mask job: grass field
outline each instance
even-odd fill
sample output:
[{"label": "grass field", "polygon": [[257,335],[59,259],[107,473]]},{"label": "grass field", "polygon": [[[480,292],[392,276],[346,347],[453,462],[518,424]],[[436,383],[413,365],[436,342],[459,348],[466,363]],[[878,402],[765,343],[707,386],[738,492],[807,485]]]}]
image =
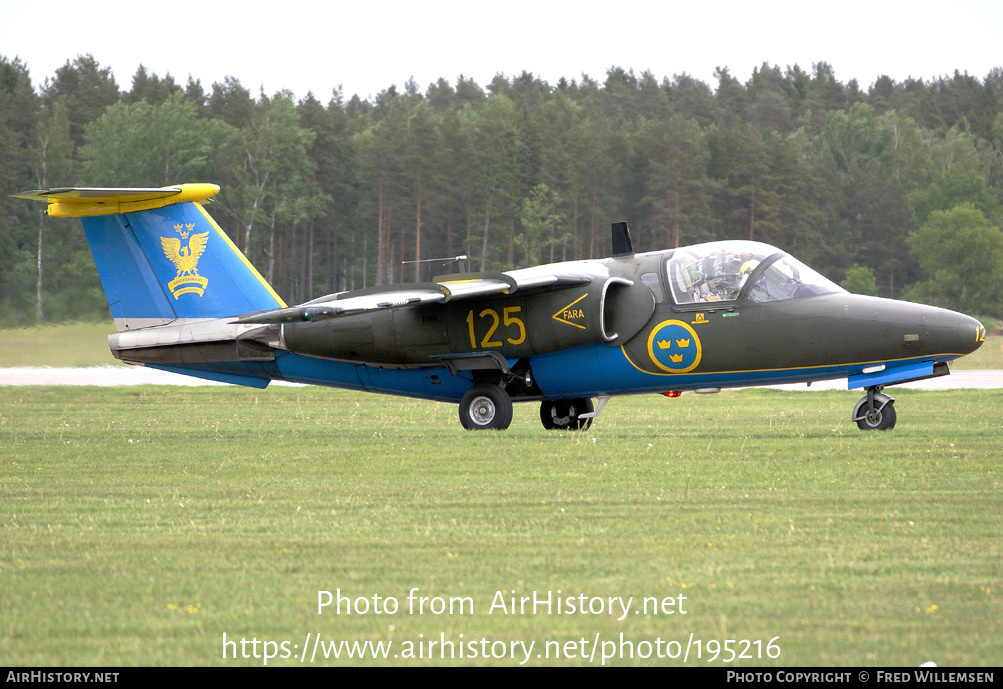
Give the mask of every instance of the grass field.
[{"label": "grass field", "polygon": [[0,329],[0,367],[44,366],[65,367],[107,365],[120,363],[110,353],[108,345],[108,335],[115,331],[114,323],[81,323],[46,325],[27,328]]},{"label": "grass field", "polygon": [[[635,658],[612,658],[608,664],[683,664],[683,658],[638,658],[637,654],[690,652],[686,664],[724,664],[729,649],[762,658],[735,659],[729,666],[878,665],[1000,665],[1003,652],[1003,391],[895,391],[899,422],[895,431],[862,433],[847,420],[857,392],[786,392],[751,390],[706,396],[616,398],[589,432],[574,434],[546,432],[539,425],[536,405],[517,405],[513,427],[503,434],[461,431],[452,405],[320,389],[136,388],[9,388],[0,390],[0,648],[6,665],[262,665],[265,648],[298,656],[315,639],[393,642],[387,660],[316,659],[316,664],[515,664],[524,658],[521,648],[498,659],[445,660],[426,642],[444,639],[497,651],[510,642],[536,642],[527,665],[583,665],[598,637],[594,665],[623,638],[634,643]],[[634,596],[628,614],[562,614],[489,612],[498,590],[504,595],[602,598]],[[318,591],[337,591],[354,600],[392,597],[400,604],[397,614],[317,614]],[[474,610],[409,615],[406,601],[413,587],[433,605],[469,597]],[[686,615],[639,612],[642,598],[680,598]],[[269,665],[300,664],[292,657],[271,659]],[[224,634],[238,644],[224,658]],[[714,645],[729,639],[761,644]]]}]

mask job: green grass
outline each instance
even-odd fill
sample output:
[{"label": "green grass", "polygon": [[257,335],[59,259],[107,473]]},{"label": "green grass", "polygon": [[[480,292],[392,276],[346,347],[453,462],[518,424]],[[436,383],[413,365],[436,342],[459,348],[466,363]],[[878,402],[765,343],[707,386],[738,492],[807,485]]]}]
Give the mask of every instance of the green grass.
[{"label": "green grass", "polygon": [[1003,370],[1003,336],[987,336],[985,343],[975,352],[951,363],[951,367],[958,370]]},{"label": "green grass", "polygon": [[59,324],[10,329],[0,329],[0,367],[19,367],[34,366],[67,367],[104,365],[120,363],[110,354],[107,336],[115,331],[114,323],[83,323]]},{"label": "green grass", "polygon": [[[531,665],[582,664],[582,659],[536,659],[546,641],[611,640],[686,640],[778,639],[780,658],[738,661],[729,666],[782,665],[998,665],[1003,659],[1003,457],[1003,391],[895,392],[899,424],[892,432],[860,433],[848,418],[856,393],[747,391],[669,399],[653,396],[614,399],[590,431],[577,434],[546,432],[539,425],[536,405],[518,405],[512,428],[502,434],[461,431],[454,406],[324,389],[7,388],[0,399],[0,648],[8,665],[260,665],[262,660],[223,660],[223,636],[303,644],[308,631],[335,639],[405,642],[434,638],[536,641]],[[686,615],[517,615],[487,614],[495,591],[571,595],[655,597],[686,596]],[[402,606],[397,615],[316,614],[317,591],[338,589],[352,597],[395,597]],[[473,597],[473,615],[408,615],[405,599],[413,586],[426,596]],[[633,659],[614,664],[682,664],[682,660]],[[443,661],[390,659],[385,664],[405,666]],[[512,664],[511,660],[452,662]]]}]

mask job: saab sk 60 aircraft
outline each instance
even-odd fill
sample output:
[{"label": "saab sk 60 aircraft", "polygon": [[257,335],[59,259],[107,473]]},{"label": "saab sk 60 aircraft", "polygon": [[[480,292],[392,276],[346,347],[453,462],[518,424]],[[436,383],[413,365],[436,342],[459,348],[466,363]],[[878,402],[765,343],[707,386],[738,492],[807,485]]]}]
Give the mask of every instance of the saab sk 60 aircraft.
[{"label": "saab sk 60 aircraft", "polygon": [[973,317],[935,307],[851,294],[781,250],[752,241],[722,241],[647,253],[634,253],[626,223],[613,224],[613,257],[601,260],[579,260],[495,273],[464,273],[435,276],[430,282],[379,286],[326,296],[288,307],[228,238],[202,205],[220,189],[212,184],[185,184],[174,187],[137,189],[63,188],[26,192],[18,197],[48,202],[49,216],[80,216],[118,332],[108,336],[112,354],[125,362],[217,381],[263,388],[275,379],[458,403],[461,424],[468,429],[507,429],[513,417],[513,402],[539,401],[541,422],[546,429],[585,429],[613,395],[651,393],[716,392],[723,388],[848,378],[848,388],[866,391],[851,413],[860,429],[891,429],[896,423],[893,399],[881,391],[885,386],[949,374],[947,362],[979,348],[986,331]]}]

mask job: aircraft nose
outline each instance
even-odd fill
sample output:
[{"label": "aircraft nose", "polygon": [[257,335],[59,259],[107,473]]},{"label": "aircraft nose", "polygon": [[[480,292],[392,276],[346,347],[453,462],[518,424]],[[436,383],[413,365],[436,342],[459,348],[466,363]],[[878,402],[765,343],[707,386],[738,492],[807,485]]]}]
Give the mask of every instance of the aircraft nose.
[{"label": "aircraft nose", "polygon": [[903,339],[906,351],[958,357],[973,353],[984,343],[986,331],[983,325],[976,319],[955,311],[922,305],[911,312],[919,318],[919,332],[906,332]]},{"label": "aircraft nose", "polygon": [[[986,328],[981,322],[974,318],[965,316],[969,322],[965,325],[969,333],[971,328],[975,328],[975,341],[974,346],[970,349],[968,353],[973,352],[982,346],[985,341],[986,335]],[[963,332],[966,328],[962,328]]]},{"label": "aircraft nose", "polygon": [[952,339],[958,354],[966,355],[976,351],[985,342],[986,329],[977,319],[958,313],[953,320],[953,335]]}]

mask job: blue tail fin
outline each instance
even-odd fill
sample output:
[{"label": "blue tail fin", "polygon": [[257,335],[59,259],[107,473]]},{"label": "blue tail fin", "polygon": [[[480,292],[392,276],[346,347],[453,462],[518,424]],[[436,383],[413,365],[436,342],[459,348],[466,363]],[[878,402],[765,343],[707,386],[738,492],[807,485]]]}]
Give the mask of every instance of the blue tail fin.
[{"label": "blue tail fin", "polygon": [[197,184],[157,189],[58,189],[25,193],[19,197],[49,201],[49,215],[80,217],[118,331],[161,324],[180,319],[222,318],[266,309],[283,308],[285,304],[207,213],[200,202],[219,192],[216,185]]}]

